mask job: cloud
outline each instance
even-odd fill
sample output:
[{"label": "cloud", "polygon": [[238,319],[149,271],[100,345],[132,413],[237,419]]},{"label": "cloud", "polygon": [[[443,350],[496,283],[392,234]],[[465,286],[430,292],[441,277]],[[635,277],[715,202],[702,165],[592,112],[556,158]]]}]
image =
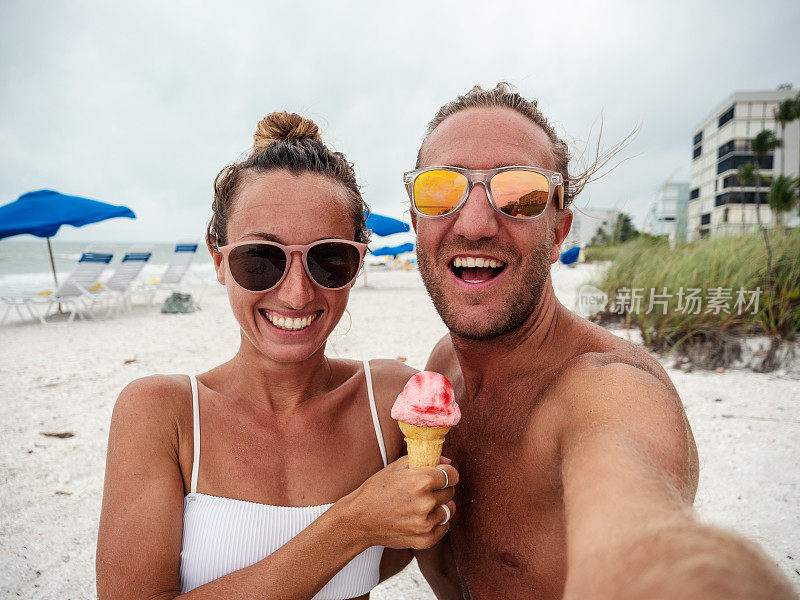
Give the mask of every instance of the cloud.
[{"label": "cloud", "polygon": [[440,105],[474,85],[510,81],[526,96],[538,98],[545,113],[568,139],[584,140],[603,112],[607,144],[613,144],[641,124],[641,132],[626,153],[634,157],[589,190],[590,205],[607,208],[617,203],[641,219],[654,192],[676,168],[676,179],[688,179],[693,127],[727,95],[737,89],[773,89],[777,83],[797,81],[800,45],[794,31],[800,11],[794,2],[761,2],[756,28],[750,2],[731,2],[722,7],[685,2],[666,4],[610,2],[600,11],[594,2],[553,3],[507,2],[490,7],[482,2],[406,2],[388,6],[372,2],[293,4],[257,2],[212,3],[20,2],[4,3],[0,20],[0,204],[32,189],[49,188],[131,206],[140,217],[132,224],[115,221],[63,233],[64,239],[110,239],[168,241],[187,236],[200,237],[210,212],[213,179],[221,167],[248,151],[257,120],[274,109],[288,109],[306,114],[322,125],[325,139],[354,162],[366,198],[375,211],[399,217],[408,211],[400,174],[412,166],[425,126]]}]

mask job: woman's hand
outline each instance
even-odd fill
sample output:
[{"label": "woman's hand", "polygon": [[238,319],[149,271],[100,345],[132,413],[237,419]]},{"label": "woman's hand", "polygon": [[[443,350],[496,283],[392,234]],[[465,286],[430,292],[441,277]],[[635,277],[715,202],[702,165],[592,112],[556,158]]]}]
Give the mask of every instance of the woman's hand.
[{"label": "woman's hand", "polygon": [[448,459],[443,458],[437,467],[408,468],[408,456],[403,456],[366,480],[359,488],[336,503],[348,511],[354,527],[363,533],[367,546],[380,545],[392,548],[407,548],[422,549],[431,547],[439,541],[449,528],[449,519],[455,512],[455,505],[452,500],[459,475]]}]

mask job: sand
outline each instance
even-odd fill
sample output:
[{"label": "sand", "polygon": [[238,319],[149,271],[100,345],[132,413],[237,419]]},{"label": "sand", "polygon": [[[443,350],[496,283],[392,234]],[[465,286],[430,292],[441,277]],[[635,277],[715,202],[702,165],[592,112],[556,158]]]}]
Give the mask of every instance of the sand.
[{"label": "sand", "polygon": [[[95,598],[94,557],[101,498],[108,427],[116,395],[132,379],[154,373],[199,373],[229,358],[238,347],[238,331],[220,286],[211,286],[202,298],[202,311],[186,315],[165,315],[142,305],[116,319],[103,322],[77,322],[68,327],[56,328],[14,321],[0,329],[0,559],[0,598]],[[696,506],[702,520],[731,528],[760,543],[800,591],[800,470],[800,385],[795,377],[729,370],[724,373],[673,370],[664,362],[683,399],[699,449],[701,473]],[[328,342],[329,355],[353,358],[405,357],[409,364],[422,369],[432,346],[445,332],[415,272],[385,272],[375,269],[369,273],[369,287],[358,284],[352,292],[348,313]],[[374,590],[374,600],[435,598],[414,566]],[[595,273],[589,264],[570,269],[558,265],[552,272],[557,295],[568,307],[574,307],[577,289]],[[74,438],[45,437],[41,432],[73,432]]]}]

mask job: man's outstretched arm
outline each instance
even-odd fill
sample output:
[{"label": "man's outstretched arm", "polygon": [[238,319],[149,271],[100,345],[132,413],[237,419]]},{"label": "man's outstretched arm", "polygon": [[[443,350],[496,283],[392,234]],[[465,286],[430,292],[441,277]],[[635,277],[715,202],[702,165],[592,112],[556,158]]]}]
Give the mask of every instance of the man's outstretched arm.
[{"label": "man's outstretched arm", "polygon": [[566,411],[561,438],[562,469],[567,535],[567,577],[564,600],[703,599],[796,599],[786,578],[757,545],[737,536],[696,522],[691,508],[698,479],[696,453],[679,398],[658,379],[630,365],[615,363],[575,373],[562,389]]}]

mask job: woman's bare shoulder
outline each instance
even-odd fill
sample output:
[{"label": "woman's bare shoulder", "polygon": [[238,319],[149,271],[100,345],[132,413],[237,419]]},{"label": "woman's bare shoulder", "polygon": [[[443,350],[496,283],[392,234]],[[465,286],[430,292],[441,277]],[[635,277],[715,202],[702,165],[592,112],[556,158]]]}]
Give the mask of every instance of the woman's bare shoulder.
[{"label": "woman's bare shoulder", "polygon": [[397,397],[408,381],[418,370],[399,361],[388,359],[370,360],[370,369],[372,373],[376,404],[383,435],[387,448],[388,461],[393,462],[404,453],[403,437],[395,422],[391,417],[391,409]]},{"label": "woman's bare shoulder", "polygon": [[191,413],[191,390],[188,376],[183,375],[167,374],[158,374],[137,379],[128,384],[120,393],[115,404],[111,422],[120,425],[135,425],[129,421],[136,421],[136,428],[142,425],[150,425],[149,429],[159,429],[167,425],[172,428],[181,420]]},{"label": "woman's bare shoulder", "polygon": [[393,403],[396,396],[400,393],[407,382],[418,370],[398,360],[386,359],[375,359],[370,361],[370,368],[372,373],[374,385],[376,389],[376,400],[378,395],[378,387],[382,393],[381,396],[391,396],[391,402]]}]

